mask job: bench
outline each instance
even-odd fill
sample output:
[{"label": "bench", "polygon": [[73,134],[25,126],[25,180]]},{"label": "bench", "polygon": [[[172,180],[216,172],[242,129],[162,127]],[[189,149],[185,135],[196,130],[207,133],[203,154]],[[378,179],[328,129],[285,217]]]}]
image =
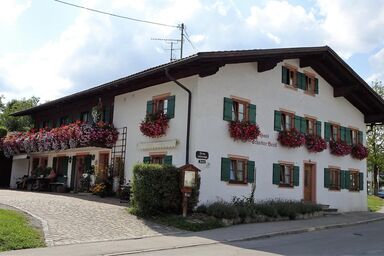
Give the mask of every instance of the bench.
[{"label": "bench", "polygon": [[67,184],[67,177],[62,176],[58,176],[55,181],[56,182],[50,182],[49,185],[49,191],[54,192],[61,192],[61,193],[65,192],[65,188]]}]

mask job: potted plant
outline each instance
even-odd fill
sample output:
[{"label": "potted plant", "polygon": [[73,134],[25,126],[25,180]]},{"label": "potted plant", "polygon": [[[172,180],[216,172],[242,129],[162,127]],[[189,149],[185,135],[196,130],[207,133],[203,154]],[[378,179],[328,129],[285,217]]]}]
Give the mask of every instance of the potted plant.
[{"label": "potted plant", "polygon": [[290,130],[288,130],[280,131],[278,135],[278,141],[279,141],[281,145],[292,148],[300,147],[300,146],[304,145],[305,141],[305,135],[300,132],[294,128]]},{"label": "potted plant", "polygon": [[250,142],[255,143],[257,139],[260,134],[260,130],[257,124],[253,124],[248,121],[233,121],[229,123],[229,131],[230,135],[235,141],[238,140],[245,142],[249,141]]}]

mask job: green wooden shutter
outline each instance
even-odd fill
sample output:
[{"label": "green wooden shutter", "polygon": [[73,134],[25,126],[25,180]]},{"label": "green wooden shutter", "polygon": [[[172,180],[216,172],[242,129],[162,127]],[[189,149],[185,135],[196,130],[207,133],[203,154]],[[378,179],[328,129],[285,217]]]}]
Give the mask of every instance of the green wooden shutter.
[{"label": "green wooden shutter", "polygon": [[321,121],[316,121],[316,135],[321,137],[322,136],[321,131]]},{"label": "green wooden shutter", "polygon": [[294,166],[293,181],[294,186],[299,186],[300,175],[299,166]]},{"label": "green wooden shutter", "polygon": [[150,163],[150,157],[149,156],[145,156],[144,158],[143,156],[143,163],[148,164]]},{"label": "green wooden shutter", "polygon": [[52,167],[55,171],[55,172],[59,171],[57,169],[57,157],[54,157],[53,160]]},{"label": "green wooden shutter", "polygon": [[70,183],[70,187],[73,189],[75,186],[75,181],[76,177],[75,179],[76,171],[75,173],[76,167],[76,156],[73,156],[72,159],[71,177],[69,178],[71,179]]},{"label": "green wooden shutter", "polygon": [[173,95],[174,96],[170,96],[166,99],[168,100],[167,111],[167,118],[169,119],[174,118],[175,112],[175,96]]},{"label": "green wooden shutter", "polygon": [[224,101],[223,114],[223,120],[228,121],[232,121],[232,107],[233,103],[232,99],[224,97]]},{"label": "green wooden shutter", "polygon": [[294,119],[294,128],[299,131],[301,130],[301,118],[300,116],[296,116],[295,114]]},{"label": "green wooden shutter", "polygon": [[274,112],[274,130],[277,131],[281,131],[281,112],[276,110]]},{"label": "green wooden shutter", "polygon": [[287,84],[289,84],[289,70],[285,67],[283,65],[282,70],[282,83]]},{"label": "green wooden shutter", "polygon": [[344,176],[345,180],[345,187],[346,189],[350,189],[350,173],[349,171],[345,171],[345,178]]},{"label": "green wooden shutter", "polygon": [[330,184],[330,172],[329,168],[324,168],[324,186],[325,188],[329,188]]},{"label": "green wooden shutter", "polygon": [[319,81],[316,77],[315,80],[315,86],[314,90],[315,94],[319,94]]},{"label": "green wooden shutter", "polygon": [[305,76],[304,74],[300,72],[296,72],[297,76],[296,82],[297,84],[297,88],[301,89],[305,89]]},{"label": "green wooden shutter", "polygon": [[86,171],[90,169],[91,168],[92,156],[90,155],[86,155],[88,156],[85,156],[84,160],[84,164],[85,168],[84,171]]},{"label": "green wooden shutter", "polygon": [[230,179],[230,159],[228,158],[221,158],[221,181],[229,181]]},{"label": "green wooden shutter", "polygon": [[327,122],[324,122],[324,138],[326,141],[330,141],[331,133],[331,124]]},{"label": "green wooden shutter", "polygon": [[274,163],[273,166],[273,184],[278,185],[280,184],[280,172],[281,168],[280,164]]},{"label": "green wooden shutter", "polygon": [[362,190],[364,190],[364,173],[360,172],[359,175],[359,188],[360,192]]},{"label": "green wooden shutter", "polygon": [[307,124],[306,120],[307,122],[306,118],[302,117],[301,118],[301,124],[300,129],[301,133],[306,134],[307,132]]},{"label": "green wooden shutter", "polygon": [[358,142],[362,144],[363,144],[363,132],[362,131],[358,131]]},{"label": "green wooden shutter", "polygon": [[253,183],[255,181],[254,177],[255,163],[254,161],[248,161],[247,166],[247,175],[248,181],[246,182],[250,183]]},{"label": "green wooden shutter", "polygon": [[172,165],[172,155],[166,155],[164,158],[164,165]]},{"label": "green wooden shutter", "polygon": [[352,145],[351,130],[350,128],[346,128],[346,142],[348,145]]},{"label": "green wooden shutter", "polygon": [[340,178],[339,176],[340,180],[339,178],[340,182],[340,187],[341,189],[345,189],[346,187],[345,179],[346,171],[342,170],[340,170]]},{"label": "green wooden shutter", "polygon": [[109,110],[111,110],[109,105],[105,107],[104,110],[104,114],[103,116],[104,122],[109,123],[111,123],[110,113],[111,111]]},{"label": "green wooden shutter", "polygon": [[249,104],[248,106],[249,122],[252,124],[256,124],[256,105],[252,104]]},{"label": "green wooden shutter", "polygon": [[151,101],[147,101],[146,114],[152,114],[153,112],[153,102],[154,104],[153,100],[149,100]]},{"label": "green wooden shutter", "polygon": [[68,170],[68,163],[69,157],[63,157],[62,164],[62,171],[64,176],[67,176]]},{"label": "green wooden shutter", "polygon": [[61,120],[59,117],[56,121],[56,127],[60,127],[61,125]]},{"label": "green wooden shutter", "polygon": [[346,142],[346,132],[347,134],[346,130],[346,127],[342,127],[341,125],[340,130],[340,137],[341,141]]}]

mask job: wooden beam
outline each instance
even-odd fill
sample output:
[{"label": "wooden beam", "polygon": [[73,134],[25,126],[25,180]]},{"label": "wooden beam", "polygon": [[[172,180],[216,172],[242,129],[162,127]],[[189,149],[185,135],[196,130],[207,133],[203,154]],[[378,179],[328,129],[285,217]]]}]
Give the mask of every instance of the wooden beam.
[{"label": "wooden beam", "polygon": [[384,121],[384,113],[380,113],[382,114],[376,114],[366,115],[364,118],[365,123],[383,123]]},{"label": "wooden beam", "polygon": [[258,67],[257,65],[258,72],[264,72],[273,69],[277,64],[278,63],[282,61],[282,59],[278,58],[272,58],[274,59],[269,59],[261,60],[257,61]]},{"label": "wooden beam", "polygon": [[223,65],[219,65],[221,66],[216,66],[204,67],[198,72],[200,73],[198,73],[201,78],[213,75],[217,73],[219,71],[220,67],[225,66]]},{"label": "wooden beam", "polygon": [[354,85],[350,85],[352,86],[336,87],[334,87],[334,97],[344,97],[354,92],[358,89],[358,87]]}]

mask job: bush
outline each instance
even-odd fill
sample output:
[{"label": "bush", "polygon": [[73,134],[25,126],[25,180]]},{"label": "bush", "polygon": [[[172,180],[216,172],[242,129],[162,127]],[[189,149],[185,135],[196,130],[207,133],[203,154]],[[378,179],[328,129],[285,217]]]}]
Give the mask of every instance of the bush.
[{"label": "bush", "polygon": [[[133,172],[132,193],[133,194],[132,205],[134,209],[130,210],[138,215],[145,216],[153,216],[168,213],[180,214],[182,205],[180,187],[180,171],[174,166],[151,164],[138,164],[134,166]],[[198,201],[199,187],[197,186],[192,192],[191,196],[189,199],[189,210],[195,207]]]},{"label": "bush", "polygon": [[0,138],[2,138],[6,136],[8,131],[7,128],[6,128],[2,126],[0,126]]},{"label": "bush", "polygon": [[207,213],[207,206],[203,204],[201,205],[199,205],[195,210],[196,213]]},{"label": "bush", "polygon": [[239,214],[237,208],[233,204],[226,202],[222,201],[218,201],[211,204],[207,207],[207,214],[213,216],[217,218],[231,219],[235,219],[239,217]]}]

